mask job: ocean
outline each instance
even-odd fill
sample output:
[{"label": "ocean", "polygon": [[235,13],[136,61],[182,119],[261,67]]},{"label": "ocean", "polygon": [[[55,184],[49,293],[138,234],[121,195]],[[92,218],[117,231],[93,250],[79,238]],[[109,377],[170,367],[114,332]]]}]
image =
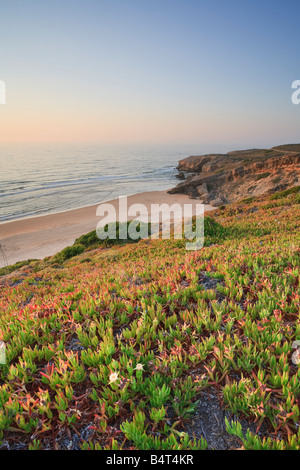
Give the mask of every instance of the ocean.
[{"label": "ocean", "polygon": [[125,195],[155,190],[165,190],[175,186],[179,182],[175,175],[179,172],[175,169],[179,160],[190,155],[215,152],[225,152],[229,149],[208,145],[113,145],[91,144],[11,144],[0,144],[0,222],[53,213],[95,204]]}]

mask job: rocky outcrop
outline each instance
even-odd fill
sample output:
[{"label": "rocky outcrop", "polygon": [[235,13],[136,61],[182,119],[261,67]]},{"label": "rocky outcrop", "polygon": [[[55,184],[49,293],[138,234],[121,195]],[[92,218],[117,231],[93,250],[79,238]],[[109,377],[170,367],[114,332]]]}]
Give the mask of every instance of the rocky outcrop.
[{"label": "rocky outcrop", "polygon": [[185,176],[183,172],[180,172],[176,175],[175,176],[176,178],[181,179],[185,179]]},{"label": "rocky outcrop", "polygon": [[230,152],[226,154],[214,154],[195,156],[191,156],[179,162],[177,169],[186,176],[185,180],[168,192],[186,194],[193,198],[198,198],[204,203],[216,206],[229,203],[252,196],[257,196],[261,194],[287,188],[295,185],[300,184],[300,153],[290,150],[300,148],[300,144],[281,146],[270,149],[254,149]]},{"label": "rocky outcrop", "polygon": [[183,160],[179,161],[178,170],[197,172],[205,171],[209,170],[210,166],[214,166],[218,165],[218,163],[222,161],[226,155],[220,154],[210,154],[212,155],[195,156],[191,156]]}]

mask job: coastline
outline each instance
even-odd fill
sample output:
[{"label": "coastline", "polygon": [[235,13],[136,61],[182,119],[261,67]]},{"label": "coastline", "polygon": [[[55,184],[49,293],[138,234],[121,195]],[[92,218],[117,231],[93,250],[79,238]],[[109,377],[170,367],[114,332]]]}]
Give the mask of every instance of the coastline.
[{"label": "coastline", "polygon": [[[104,201],[90,206],[59,212],[5,222],[0,223],[0,243],[7,259],[8,265],[29,259],[42,259],[48,256],[52,256],[67,246],[72,245],[77,238],[95,229],[98,223],[101,219],[96,214],[96,210],[100,204],[112,204],[116,209],[118,221],[122,214],[118,214],[118,210],[119,198],[108,201]],[[152,191],[133,194],[127,197],[128,206],[135,204],[143,204],[147,209],[149,216],[151,215],[151,204],[161,204],[166,203],[171,205],[176,203],[181,205],[182,208],[184,204],[192,204],[194,208],[200,201],[183,194],[168,194],[167,190],[162,191]],[[205,205],[205,211],[214,210],[215,206]],[[4,267],[4,260],[0,254],[0,267]],[[129,217],[128,220],[136,219],[136,216]]]}]

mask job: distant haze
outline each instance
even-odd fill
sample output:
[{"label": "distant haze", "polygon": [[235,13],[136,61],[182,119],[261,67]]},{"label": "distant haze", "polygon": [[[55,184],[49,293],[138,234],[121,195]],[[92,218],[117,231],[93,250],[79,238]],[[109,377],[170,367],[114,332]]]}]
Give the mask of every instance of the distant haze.
[{"label": "distant haze", "polygon": [[12,0],[1,3],[0,20],[0,40],[1,46],[0,79],[6,83],[6,105],[0,105],[0,142],[90,142],[113,143],[211,143],[232,145],[232,149],[251,146],[262,147],[299,142],[300,107],[291,103],[292,82],[300,78],[300,72],[297,48],[300,41],[300,3],[295,1],[181,0],[42,0]]}]

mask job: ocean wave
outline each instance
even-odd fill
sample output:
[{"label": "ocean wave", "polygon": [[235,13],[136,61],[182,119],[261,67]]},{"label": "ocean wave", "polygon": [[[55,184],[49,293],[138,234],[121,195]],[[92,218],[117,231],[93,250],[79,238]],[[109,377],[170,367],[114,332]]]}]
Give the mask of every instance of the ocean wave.
[{"label": "ocean wave", "polygon": [[75,146],[39,146],[30,146],[14,148],[13,152],[4,145],[0,145],[0,163],[2,180],[0,187],[0,222],[71,209],[96,204],[100,201],[108,200],[105,195],[109,194],[114,198],[122,195],[140,192],[165,189],[174,186],[176,172],[175,168],[180,158],[187,155],[187,150],[179,152],[177,148],[173,153],[172,148],[137,146],[112,147],[88,145],[80,146],[74,152]]},{"label": "ocean wave", "polygon": [[[42,183],[42,186],[25,189],[23,189],[20,191],[7,192],[7,190],[0,190],[0,198],[11,196],[15,196],[28,193],[40,191],[44,191],[48,189],[64,188],[65,187],[85,185],[89,185],[92,183],[114,181],[116,182],[124,180],[139,181],[143,179],[141,175],[121,175],[117,176],[110,176],[92,177],[88,177],[84,179],[70,180],[57,181],[52,183],[48,182]],[[153,175],[166,174],[170,173],[170,169],[151,170],[141,173],[145,175],[149,174]]]}]

